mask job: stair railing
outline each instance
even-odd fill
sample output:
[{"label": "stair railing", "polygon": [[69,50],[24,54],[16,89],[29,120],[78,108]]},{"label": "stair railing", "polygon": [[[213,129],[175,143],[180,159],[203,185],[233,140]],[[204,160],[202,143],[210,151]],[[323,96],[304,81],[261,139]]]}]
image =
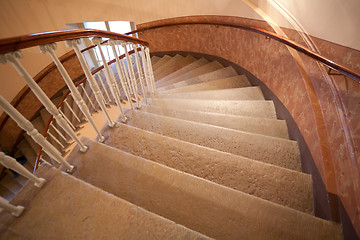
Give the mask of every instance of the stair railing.
[{"label": "stair railing", "polygon": [[[106,79],[111,91],[111,95],[119,109],[123,123],[126,119],[121,104],[121,93],[125,93],[126,98],[133,110],[131,94],[128,87],[131,86],[133,95],[136,99],[137,107],[141,107],[140,98],[137,89],[137,84],[131,58],[134,53],[139,54],[133,50],[141,51],[144,56],[150,54],[145,52],[148,47],[148,43],[142,40],[128,36],[110,32],[98,30],[84,29],[86,30],[70,30],[36,34],[6,39],[0,41],[0,61],[4,64],[8,62],[14,67],[27,84],[51,115],[50,119],[44,133],[45,137],[48,131],[50,126],[54,129],[60,139],[63,141],[67,138],[60,132],[63,131],[75,141],[82,152],[86,152],[87,148],[78,137],[75,131],[76,128],[60,109],[66,102],[67,97],[71,95],[77,105],[98,136],[99,141],[105,140],[100,131],[96,126],[89,108],[82,97],[79,90],[83,91],[93,110],[97,112],[96,105],[100,107],[107,120],[110,127],[114,127],[115,123],[110,117],[105,106],[104,97],[96,80],[94,74],[98,73],[104,69]],[[22,65],[19,60],[22,56],[21,49],[32,47],[39,46],[41,52],[45,54],[49,54],[59,71],[70,91],[67,94],[57,106],[55,106]],[[86,78],[76,84],[73,81],[55,53],[56,47],[56,42],[65,41],[67,46],[73,48],[83,70],[85,74]],[[39,143],[41,147],[51,158],[65,166],[70,172],[74,168],[63,159],[59,150],[55,147],[40,134],[36,133],[36,138],[43,137]],[[99,49],[101,59],[104,65],[91,72],[89,65],[83,54],[84,51],[90,50],[94,51],[95,46]],[[115,59],[106,64],[105,57],[100,46],[102,44],[107,44],[111,46]],[[150,63],[143,61],[136,61],[140,83],[143,84],[139,70],[146,75],[151,75],[145,67]],[[78,46],[81,38],[92,38],[95,45],[81,51]],[[96,103],[92,102],[88,92],[87,94],[84,85],[86,79],[95,96]],[[118,81],[115,78],[115,73],[111,71],[108,65],[116,62]],[[42,158],[40,150],[36,160],[35,170],[40,160]],[[120,47],[124,48],[126,54],[120,55]],[[131,52],[126,51],[128,46],[133,46],[134,48]],[[148,94],[150,94],[152,88],[147,83]],[[102,37],[109,38],[109,41],[101,42]],[[53,120],[54,118],[57,124],[62,130],[57,129]],[[1,107],[8,105],[12,106],[3,99],[7,103],[2,103]],[[23,119],[20,121],[26,120],[21,114],[17,112]],[[32,125],[31,131],[37,131]],[[61,150],[64,145],[58,144]],[[143,90],[143,92],[144,98],[147,93]],[[99,56],[96,55],[97,60],[100,60]],[[14,116],[6,112],[13,118]],[[146,60],[150,59],[148,55]],[[61,143],[58,138],[57,142]]]}]

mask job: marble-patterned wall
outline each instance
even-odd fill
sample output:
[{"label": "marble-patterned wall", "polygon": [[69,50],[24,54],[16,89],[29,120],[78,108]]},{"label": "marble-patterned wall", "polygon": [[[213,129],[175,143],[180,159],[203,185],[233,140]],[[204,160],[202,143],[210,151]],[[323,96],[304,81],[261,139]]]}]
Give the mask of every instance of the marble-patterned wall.
[{"label": "marble-patterned wall", "polygon": [[[312,92],[307,86],[298,66],[286,47],[280,43],[268,39],[258,34],[243,30],[220,26],[202,25],[179,25],[143,31],[139,33],[139,37],[149,42],[151,52],[172,51],[187,51],[213,55],[222,57],[244,68],[264,82],[267,86],[284,104],[297,124],[309,148],[318,169],[329,192],[338,195],[343,203],[352,223],[360,236],[360,175],[359,171],[360,161],[358,157],[359,151],[356,147],[360,145],[360,123],[359,119],[360,109],[360,84],[342,76],[337,76],[332,79],[337,83],[331,89],[327,79],[322,74],[317,63],[308,57],[301,55],[311,82]],[[212,23],[234,23],[247,26],[259,27],[271,31],[271,29],[265,22],[235,17],[213,16],[194,16],[162,20],[138,25],[138,30],[167,23],[175,23],[205,21]],[[323,55],[360,72],[360,55],[358,51],[324,41],[320,39],[314,39]],[[298,34],[294,30],[284,29],[290,38],[304,45]],[[339,111],[341,104],[346,113],[341,120]],[[350,129],[352,136],[346,138],[344,127]],[[335,94],[339,94],[340,102],[333,99]],[[311,101],[315,95],[316,101]],[[351,149],[352,144],[356,149]]]},{"label": "marble-patterned wall", "polygon": [[[66,86],[66,85],[61,75],[58,70],[53,63],[48,66],[41,72],[34,77],[40,87],[45,93],[50,98],[56,94],[59,90]],[[21,90],[14,100],[12,102],[13,106],[16,101],[22,98],[16,108],[25,118],[30,119],[34,117],[34,116],[43,106],[41,103],[33,93],[32,91],[27,91],[28,87]],[[0,141],[2,150],[11,151],[16,143],[18,138],[22,132],[21,128],[17,126],[16,122],[9,118],[5,123],[4,127],[0,130]],[[74,52],[71,51],[61,57],[60,58],[65,68],[69,74],[72,79],[76,79],[83,75],[82,69],[80,64]],[[6,114],[4,113],[1,117],[0,122],[4,121]]]}]

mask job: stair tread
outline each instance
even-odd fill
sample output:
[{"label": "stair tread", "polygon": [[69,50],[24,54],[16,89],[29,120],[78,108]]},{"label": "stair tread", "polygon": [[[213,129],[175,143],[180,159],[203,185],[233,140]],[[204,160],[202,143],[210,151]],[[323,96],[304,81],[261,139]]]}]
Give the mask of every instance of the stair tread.
[{"label": "stair tread", "polygon": [[178,70],[160,79],[155,83],[157,87],[162,87],[160,86],[166,85],[169,80],[176,78],[188,72],[198,68],[209,63],[209,61],[204,58],[200,58],[194,62],[185,66]]},{"label": "stair tread", "polygon": [[151,64],[153,65],[157,63],[161,58],[157,56],[152,56],[151,59]]},{"label": "stair tread", "polygon": [[185,57],[180,61],[176,62],[176,64],[171,64],[173,65],[168,66],[160,73],[156,74],[155,79],[156,80],[157,80],[161,79],[178,70],[196,61],[197,59],[189,55]]},{"label": "stair tread", "polygon": [[188,173],[249,194],[308,213],[312,213],[313,209],[312,204],[312,196],[311,179],[310,175],[277,166],[236,155],[162,135],[124,124],[119,124],[113,129],[109,129],[103,133],[106,138],[105,144],[130,153]]},{"label": "stair tread", "polygon": [[[70,159],[76,161],[78,168],[74,175],[121,198],[129,201],[152,212],[213,238],[220,239],[238,239],[242,238],[263,239],[267,238],[282,239],[340,239],[340,229],[339,225],[309,215],[232,189],[173,169],[145,159],[137,157],[107,146],[90,140],[86,142],[91,146],[87,154],[82,154],[77,151],[73,151]],[[105,165],[98,159],[104,159],[107,164]],[[109,177],[115,180],[111,181]]]},{"label": "stair tread", "polygon": [[222,151],[265,162],[298,171],[301,171],[300,158],[297,142],[285,139],[271,137],[263,135],[245,132],[189,121],[158,115],[140,111],[127,111],[126,114],[128,118],[127,124],[146,130],[196,144],[216,149]]},{"label": "stair tread", "polygon": [[212,90],[227,89],[234,88],[247,87],[251,86],[245,75],[237,75],[232,77],[214,80],[191,85],[172,89],[163,91],[162,90],[161,94],[180,93],[184,92],[201,91]]},{"label": "stair tread", "polygon": [[166,90],[171,87],[172,88],[173,88],[173,84],[199,76],[205,74],[209,74],[207,73],[212,72],[223,68],[223,67],[220,63],[216,61],[213,61],[208,63],[194,69],[186,72],[181,75],[174,78],[172,78],[166,81],[163,85],[164,86],[157,86],[157,90],[159,91]]},{"label": "stair tread", "polygon": [[[24,213],[14,221],[8,216],[10,213],[2,212],[0,217],[8,219],[9,229],[30,239],[120,239],[163,239],[186,239],[187,237],[193,239],[206,239],[205,236],[143,209],[82,181],[49,166],[42,165],[38,171],[38,175],[46,179],[46,184],[39,190],[31,184],[27,184],[23,190],[19,193],[13,201],[14,204],[26,205]],[[32,196],[31,205],[30,202],[29,196]],[[43,224],[51,222],[51,224]]]},{"label": "stair tread", "polygon": [[202,123],[237,130],[271,136],[275,137],[289,139],[288,132],[286,122],[283,120],[271,119],[267,119],[242,116],[239,116],[227,114],[214,113],[198,111],[180,109],[159,107],[152,105],[143,105],[140,111],[144,111],[152,113],[180,119]]},{"label": "stair tread", "polygon": [[164,63],[153,72],[154,74],[155,79],[157,78],[158,74],[160,74],[164,71],[170,66],[178,64],[180,61],[184,59],[184,57],[178,54],[174,55],[176,56],[170,58],[167,62]]},{"label": "stair tread", "polygon": [[172,58],[170,57],[172,56],[166,55],[162,57],[160,57],[162,58],[153,65],[152,66],[153,71],[157,71],[155,70],[161,66],[161,65],[165,63]]},{"label": "stair tread", "polygon": [[215,100],[265,100],[260,87],[255,86],[253,87],[238,88],[226,89],[214,90],[198,91],[178,93],[166,94],[159,93],[158,96],[163,99],[167,98],[188,99],[192,99]]},{"label": "stair tread", "polygon": [[[172,86],[167,85],[165,88],[169,91],[170,87],[175,88],[187,86],[196,84],[209,81],[226,78],[236,76],[238,75],[236,71],[230,66],[226,67],[210,72],[188,79],[172,84]],[[158,90],[161,91],[161,89]]]},{"label": "stair tread", "polygon": [[148,100],[150,104],[162,107],[183,109],[190,110],[195,110],[215,113],[219,113],[235,115],[243,116],[264,118],[271,119],[276,119],[276,114],[274,105],[272,101],[258,100],[203,100],[195,99],[191,100],[183,99],[171,99],[151,98]]}]

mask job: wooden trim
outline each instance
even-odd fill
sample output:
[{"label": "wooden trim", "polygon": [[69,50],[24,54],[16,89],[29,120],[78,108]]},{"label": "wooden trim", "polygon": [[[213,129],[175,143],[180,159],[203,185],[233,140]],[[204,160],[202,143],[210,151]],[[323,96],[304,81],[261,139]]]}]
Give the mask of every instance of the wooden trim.
[{"label": "wooden trim", "polygon": [[355,72],[355,71],[348,68],[325,57],[324,57],[317,53],[289,39],[281,36],[275,33],[269,32],[269,31],[254,27],[245,26],[237,24],[221,23],[214,23],[203,21],[192,22],[190,21],[185,21],[177,23],[170,23],[154,25],[150,27],[145,27],[141,28],[141,25],[137,30],[126,33],[126,35],[142,32],[149,30],[167,27],[185,25],[208,25],[221,26],[235,28],[253,32],[263,35],[267,37],[275,40],[296,50],[297,51],[306,55],[317,61],[322,63],[330,68],[335,70],[355,80],[360,83],[360,74]]},{"label": "wooden trim", "polygon": [[107,31],[98,30],[92,29],[84,29],[80,30],[67,30],[48,32],[32,34],[9,38],[4,39],[0,40],[0,54],[4,54],[8,52],[11,52],[22,49],[61,41],[70,40],[79,38],[100,37],[110,38],[116,40],[130,41],[131,42],[141,44],[145,46],[149,46],[148,42],[140,39],[129,36],[111,32]]}]

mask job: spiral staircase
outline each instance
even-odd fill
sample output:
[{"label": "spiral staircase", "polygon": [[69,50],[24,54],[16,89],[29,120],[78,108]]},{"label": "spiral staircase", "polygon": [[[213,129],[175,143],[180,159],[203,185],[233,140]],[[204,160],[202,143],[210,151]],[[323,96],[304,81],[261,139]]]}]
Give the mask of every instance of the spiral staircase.
[{"label": "spiral staircase", "polygon": [[[2,181],[0,190],[13,204],[25,206],[25,212],[17,218],[4,211],[0,213],[2,239],[216,239],[342,239],[340,225],[314,216],[311,176],[301,172],[300,154],[297,142],[289,139],[287,126],[285,120],[278,120],[273,102],[265,99],[259,87],[251,85],[245,75],[239,75],[233,68],[208,59],[176,54],[151,57],[157,93],[142,100],[143,106],[136,110],[130,109],[123,94],[123,104],[127,121],[123,124],[120,118],[112,129],[106,123],[101,131],[106,140],[102,143],[86,135],[81,138],[89,150],[84,154],[68,139],[62,139],[56,131],[51,130],[61,141],[64,156],[76,169],[71,175],[45,163],[39,166],[36,175],[48,180],[40,190],[21,176],[14,178],[11,171]],[[18,145],[18,155],[26,157],[25,167],[29,169],[33,167],[38,148],[30,138],[26,138]],[[66,116],[80,130],[86,123],[75,103],[70,101],[73,111],[63,109]],[[82,94],[93,114],[100,109],[95,103],[93,93],[85,83]],[[48,117],[44,111],[32,122],[39,130],[44,129]],[[113,100],[109,96],[108,107],[114,107]],[[103,90],[104,97],[109,89],[105,82]],[[53,100],[58,102],[61,96],[57,96]],[[114,67],[114,76],[119,77]]]}]

